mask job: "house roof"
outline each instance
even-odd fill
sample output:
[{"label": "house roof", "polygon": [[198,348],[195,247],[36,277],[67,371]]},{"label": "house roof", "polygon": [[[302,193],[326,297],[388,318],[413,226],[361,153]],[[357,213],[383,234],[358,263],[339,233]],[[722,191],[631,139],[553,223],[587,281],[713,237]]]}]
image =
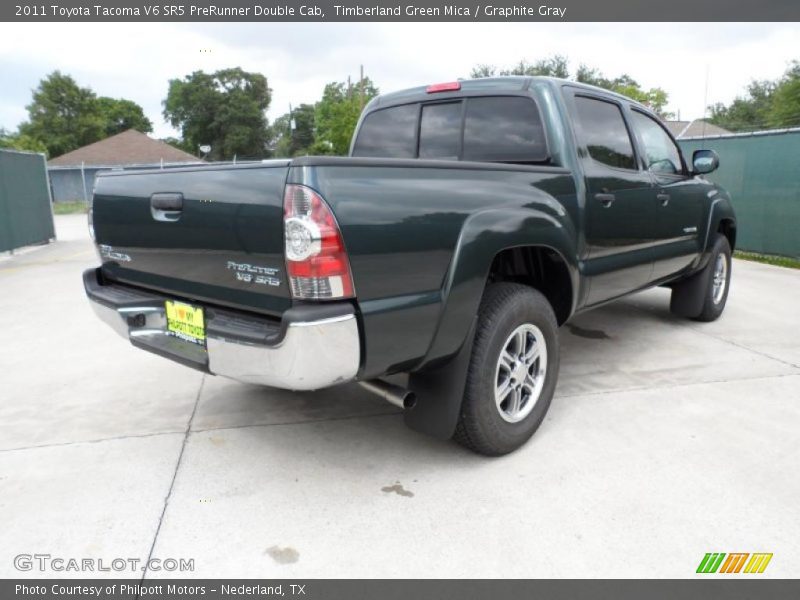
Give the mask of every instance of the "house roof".
[{"label": "house roof", "polygon": [[701,119],[696,119],[692,121],[674,121],[668,120],[663,122],[676,138],[697,137],[720,135],[729,134],[730,131]]},{"label": "house roof", "polygon": [[123,132],[69,152],[48,161],[48,166],[68,167],[73,166],[112,166],[151,165],[163,163],[173,163],[202,162],[198,158],[161,141],[152,138],[132,128]]}]

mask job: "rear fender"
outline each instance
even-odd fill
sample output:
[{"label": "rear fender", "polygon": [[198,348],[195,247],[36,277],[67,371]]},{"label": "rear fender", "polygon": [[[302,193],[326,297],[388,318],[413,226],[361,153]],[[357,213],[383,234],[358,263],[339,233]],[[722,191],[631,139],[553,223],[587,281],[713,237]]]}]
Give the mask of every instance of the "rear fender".
[{"label": "rear fender", "polygon": [[431,345],[421,367],[410,374],[409,387],[418,398],[415,407],[405,412],[406,425],[444,440],[452,437],[458,420],[471,353],[478,311],[489,272],[495,256],[504,250],[521,246],[543,246],[558,252],[568,266],[572,288],[573,310],[577,296],[578,268],[575,256],[576,238],[572,223],[562,214],[554,215],[542,210],[519,209],[515,210],[497,209],[475,214],[465,222],[447,277],[439,323]]},{"label": "rear fender", "polygon": [[500,209],[476,213],[466,221],[461,233],[444,288],[442,308],[436,333],[422,365],[423,367],[456,353],[463,344],[472,321],[477,313],[493,260],[501,251],[522,246],[538,246],[552,249],[560,255],[569,269],[573,300],[572,313],[577,296],[578,282],[578,267],[575,254],[576,234],[571,222],[563,215],[552,215],[541,210],[519,209],[515,210]]},{"label": "rear fender", "polygon": [[[712,198],[708,208],[708,214],[701,253],[699,258],[693,268],[691,272],[696,273],[705,267],[709,259],[714,246],[716,235],[723,221],[732,221],[735,225],[736,221],[736,216],[729,195],[725,191],[718,188],[717,193]],[[733,252],[735,244],[731,243],[731,249]]]}]

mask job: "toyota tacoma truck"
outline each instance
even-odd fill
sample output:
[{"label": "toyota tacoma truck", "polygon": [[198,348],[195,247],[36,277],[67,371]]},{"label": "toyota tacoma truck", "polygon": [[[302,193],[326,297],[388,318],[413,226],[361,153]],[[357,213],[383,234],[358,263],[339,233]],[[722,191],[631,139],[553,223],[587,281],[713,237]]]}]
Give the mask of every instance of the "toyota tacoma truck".
[{"label": "toyota tacoma truck", "polygon": [[717,319],[725,307],[731,274],[731,253],[736,241],[736,219],[728,193],[702,176],[718,167],[718,156],[711,150],[697,150],[688,163],[669,131],[650,109],[616,93],[573,82],[541,77],[506,77],[437,84],[378,96],[363,110],[347,157],[305,157],[238,165],[223,164],[159,170],[108,172],[97,177],[89,221],[102,266],[83,273],[85,290],[97,315],[135,346],[211,374],[288,390],[313,390],[355,381],[402,408],[408,426],[487,455],[503,455],[521,446],[541,424],[553,396],[559,369],[559,326],[581,312],[655,285],[670,287],[672,312],[701,322]]}]

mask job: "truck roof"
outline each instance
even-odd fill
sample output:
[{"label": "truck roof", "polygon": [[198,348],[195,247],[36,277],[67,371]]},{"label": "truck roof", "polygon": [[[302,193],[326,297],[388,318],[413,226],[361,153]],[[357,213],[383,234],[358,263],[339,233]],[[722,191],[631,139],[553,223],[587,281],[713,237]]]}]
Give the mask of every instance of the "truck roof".
[{"label": "truck roof", "polygon": [[[436,95],[441,98],[454,97],[469,93],[498,92],[520,93],[526,91],[534,81],[545,81],[557,86],[567,85],[600,93],[630,102],[647,110],[647,107],[634,100],[618,93],[592,85],[559,78],[542,76],[499,76],[484,78],[458,80],[461,85],[461,90],[450,92],[441,92]],[[432,98],[427,91],[428,86],[424,85],[388,93],[377,96],[366,107],[371,110],[382,107],[413,102]]]}]

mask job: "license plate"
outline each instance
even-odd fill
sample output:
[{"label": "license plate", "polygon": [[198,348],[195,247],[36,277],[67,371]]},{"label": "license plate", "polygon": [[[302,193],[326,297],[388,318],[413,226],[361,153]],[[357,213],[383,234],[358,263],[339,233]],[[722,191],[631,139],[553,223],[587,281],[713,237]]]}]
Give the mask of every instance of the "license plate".
[{"label": "license plate", "polygon": [[165,304],[168,331],[176,337],[201,345],[205,343],[205,332],[203,308],[176,301],[166,301]]}]

